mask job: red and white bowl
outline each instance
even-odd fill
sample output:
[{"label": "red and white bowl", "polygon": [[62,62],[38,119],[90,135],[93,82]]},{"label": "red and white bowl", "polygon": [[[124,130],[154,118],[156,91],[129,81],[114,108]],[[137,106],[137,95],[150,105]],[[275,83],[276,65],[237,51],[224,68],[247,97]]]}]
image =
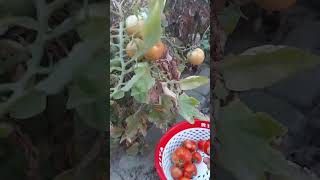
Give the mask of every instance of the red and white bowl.
[{"label": "red and white bowl", "polygon": [[[210,121],[204,121],[196,119],[194,124],[191,124],[186,121],[181,122],[176,124],[169,130],[168,130],[160,140],[156,148],[155,153],[155,167],[159,176],[161,180],[174,180],[171,175],[170,170],[173,164],[171,160],[171,155],[174,151],[176,149],[181,146],[183,141],[187,139],[195,140],[196,141],[210,139]],[[192,180],[210,180],[210,171],[207,166],[203,161],[196,165],[197,169],[197,175]],[[199,151],[203,159],[206,157],[210,158],[211,157],[201,151]]]}]

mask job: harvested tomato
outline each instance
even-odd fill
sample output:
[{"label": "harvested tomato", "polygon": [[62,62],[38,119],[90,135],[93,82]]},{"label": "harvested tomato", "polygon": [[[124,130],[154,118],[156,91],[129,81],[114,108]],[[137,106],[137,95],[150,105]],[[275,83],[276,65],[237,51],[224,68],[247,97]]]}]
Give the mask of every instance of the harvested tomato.
[{"label": "harvested tomato", "polygon": [[183,171],[178,167],[174,166],[170,168],[170,171],[173,178],[177,179],[183,177]]},{"label": "harvested tomato", "polygon": [[200,153],[199,152],[195,152],[192,154],[192,158],[194,162],[199,163],[202,161],[202,157]]},{"label": "harvested tomato", "polygon": [[206,142],[205,140],[200,140],[198,143],[198,148],[202,151],[204,152],[204,146]]},{"label": "harvested tomato", "polygon": [[127,44],[126,48],[126,52],[128,56],[129,57],[133,57],[137,52],[138,51],[143,49],[143,41],[140,39],[137,38],[132,40]]},{"label": "harvested tomato", "polygon": [[197,173],[197,169],[195,165],[190,162],[189,162],[185,164],[184,167],[184,172],[188,174],[191,174],[191,177],[195,176]]},{"label": "harvested tomato", "polygon": [[183,166],[185,163],[193,161],[192,160],[192,155],[190,151],[184,147],[180,147],[176,149],[172,155],[171,158],[174,164],[176,164],[178,166]]},{"label": "harvested tomato", "polygon": [[192,141],[191,152],[193,152],[197,150],[197,142],[196,141]]},{"label": "harvested tomato", "polygon": [[190,63],[194,65],[198,65],[202,64],[205,58],[205,55],[203,50],[199,48],[197,48],[191,51],[187,54],[187,58]]},{"label": "harvested tomato", "polygon": [[192,152],[194,152],[196,150],[197,146],[195,141],[191,140],[188,139],[188,140],[183,141],[183,143],[184,147],[185,147]]},{"label": "harvested tomato", "polygon": [[209,155],[210,155],[210,140],[211,139],[207,140],[204,146],[204,152]]},{"label": "harvested tomato", "polygon": [[184,171],[183,173],[183,177],[190,178],[192,178],[192,174],[188,172]]},{"label": "harvested tomato", "polygon": [[174,152],[171,156],[171,159],[174,164],[175,165],[179,167],[183,167],[184,160],[183,162]]},{"label": "harvested tomato", "polygon": [[145,53],[144,56],[147,60],[151,60],[152,61],[160,59],[164,54],[166,50],[166,49],[165,45],[161,42],[158,42]]},{"label": "harvested tomato", "polygon": [[182,177],[178,180],[192,180],[190,178],[186,177]]}]

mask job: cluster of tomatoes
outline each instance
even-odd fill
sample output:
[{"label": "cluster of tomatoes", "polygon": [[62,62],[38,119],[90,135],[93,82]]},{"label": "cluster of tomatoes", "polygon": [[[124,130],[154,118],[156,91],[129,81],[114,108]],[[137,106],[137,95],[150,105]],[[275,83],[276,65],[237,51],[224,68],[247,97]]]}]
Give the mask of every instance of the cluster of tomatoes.
[{"label": "cluster of tomatoes", "polygon": [[[143,49],[144,42],[143,39],[143,32],[144,20],[146,19],[147,15],[142,13],[138,15],[131,15],[127,17],[126,22],[126,30],[127,34],[133,37],[135,37],[127,44],[126,48],[126,52],[128,57],[133,57],[136,53],[137,52]],[[151,61],[154,61],[160,59],[165,53],[167,49],[164,43],[160,41],[157,43],[152,47],[141,57],[139,57],[139,59],[143,59]],[[197,48],[187,53],[187,58],[189,62],[190,63],[194,65],[198,65],[202,64],[205,58],[205,55],[202,49],[198,48]]]},{"label": "cluster of tomatoes", "polygon": [[200,163],[202,161],[202,157],[200,153],[196,151],[198,150],[198,149],[209,155],[210,155],[210,139],[206,140],[201,140],[197,142],[193,140],[188,139],[184,141],[183,140],[183,144],[175,150],[171,156],[171,159],[173,163],[173,165],[170,169],[171,175],[174,179],[179,180],[190,180],[192,177],[197,175],[197,169],[195,165],[196,164]]}]

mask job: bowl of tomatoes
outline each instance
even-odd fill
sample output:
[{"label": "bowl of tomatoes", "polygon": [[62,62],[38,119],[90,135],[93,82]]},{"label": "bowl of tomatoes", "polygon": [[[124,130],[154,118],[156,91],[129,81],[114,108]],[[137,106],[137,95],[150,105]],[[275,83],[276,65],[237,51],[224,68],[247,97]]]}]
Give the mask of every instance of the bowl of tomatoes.
[{"label": "bowl of tomatoes", "polygon": [[210,180],[210,167],[209,163],[210,159],[210,121],[206,121],[195,119],[195,123],[191,124],[185,121],[176,124],[166,132],[159,142],[155,150],[155,157],[154,161],[157,172],[161,180]]}]

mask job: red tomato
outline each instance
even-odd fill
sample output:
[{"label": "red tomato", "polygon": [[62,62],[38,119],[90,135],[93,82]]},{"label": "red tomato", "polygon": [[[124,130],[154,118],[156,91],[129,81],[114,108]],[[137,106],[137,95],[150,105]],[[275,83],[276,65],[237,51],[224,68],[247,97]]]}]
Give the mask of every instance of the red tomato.
[{"label": "red tomato", "polygon": [[190,178],[192,178],[192,174],[188,172],[184,171],[183,173],[183,177]]},{"label": "red tomato", "polygon": [[186,177],[182,177],[178,180],[190,180],[190,178]]},{"label": "red tomato", "polygon": [[191,152],[193,152],[197,150],[197,142],[196,141],[192,141]]},{"label": "red tomato", "polygon": [[184,148],[185,147],[192,152],[194,152],[196,150],[197,146],[195,141],[191,140],[187,139],[189,140],[185,140],[183,143]]},{"label": "red tomato", "polygon": [[190,163],[186,163],[184,166],[184,172],[188,174],[191,174],[191,177],[195,176],[197,173],[197,169],[195,165],[189,162]]},{"label": "red tomato", "polygon": [[193,161],[197,163],[200,163],[202,161],[202,157],[200,153],[198,152],[194,152],[192,155]]},{"label": "red tomato", "polygon": [[177,153],[173,153],[171,156],[171,159],[174,164],[175,165],[181,167],[182,167],[184,162],[181,160],[180,159],[176,154]]},{"label": "red tomato", "polygon": [[192,148],[192,141],[188,139],[184,141],[183,142],[183,146],[189,150]]},{"label": "red tomato", "polygon": [[207,140],[204,146],[204,152],[209,155],[210,155],[210,140],[211,139]]},{"label": "red tomato", "polygon": [[181,166],[188,162],[191,162],[192,160],[192,156],[191,152],[186,148],[184,147],[180,147],[178,148],[174,151],[174,152],[171,157],[172,157],[172,160],[176,165]]},{"label": "red tomato", "polygon": [[205,140],[200,140],[198,143],[198,148],[202,151],[204,151],[204,146],[206,142]]},{"label": "red tomato", "polygon": [[179,168],[175,166],[174,166],[170,168],[170,171],[173,178],[177,179],[183,177],[183,171]]}]

